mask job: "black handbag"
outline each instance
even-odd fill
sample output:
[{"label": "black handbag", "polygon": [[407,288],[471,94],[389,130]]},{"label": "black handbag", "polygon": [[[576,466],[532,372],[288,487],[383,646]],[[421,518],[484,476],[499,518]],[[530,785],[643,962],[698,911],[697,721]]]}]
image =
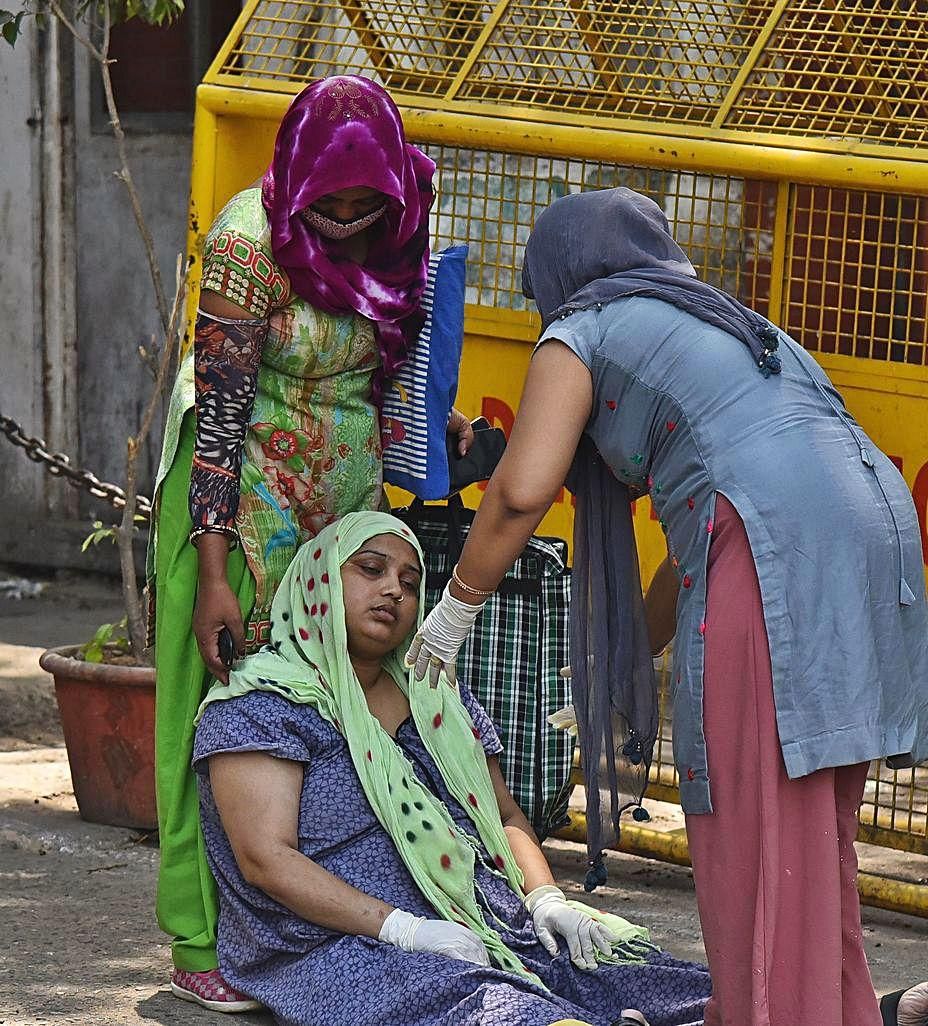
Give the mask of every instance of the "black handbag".
[{"label": "black handbag", "polygon": [[455,495],[469,485],[488,479],[498,463],[505,449],[506,441],[505,433],[499,428],[493,428],[486,419],[481,417],[473,422],[474,440],[467,454],[462,457],[457,451],[458,440],[456,436],[446,436],[449,474],[449,495]]},{"label": "black handbag", "polygon": [[[546,717],[570,703],[570,682],[559,675],[560,668],[570,663],[568,649],[570,582],[566,544],[562,539],[533,537],[482,611],[460,653],[457,664],[458,681],[468,686],[495,724],[505,749],[499,757],[506,784],[541,839],[566,822],[574,739],[564,731],[550,727]],[[411,528],[423,548],[426,564],[426,612],[437,603],[455,565],[475,514],[456,495],[446,503],[427,505],[418,500],[406,508],[392,511]]]}]

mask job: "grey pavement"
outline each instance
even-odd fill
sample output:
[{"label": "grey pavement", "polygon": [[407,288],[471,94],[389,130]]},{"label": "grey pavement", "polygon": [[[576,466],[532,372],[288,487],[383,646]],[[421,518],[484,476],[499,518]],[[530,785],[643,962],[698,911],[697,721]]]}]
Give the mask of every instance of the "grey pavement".
[{"label": "grey pavement", "polygon": [[[177,1001],[167,989],[170,960],[168,939],[159,931],[152,915],[158,855],[155,839],[124,830],[84,823],[77,815],[50,682],[36,664],[43,647],[87,639],[99,621],[120,617],[118,590],[114,582],[74,574],[51,579],[39,598],[13,600],[0,596],[0,1026],[43,1024],[180,1024],[229,1022],[229,1018]],[[703,959],[690,870],[615,853],[608,857],[609,883],[592,897],[595,903],[648,926],[655,941],[683,958]],[[928,921],[875,909],[864,909],[864,933],[875,984],[881,994],[928,977]],[[584,869],[583,848],[555,840],[546,846],[555,872],[565,889],[579,896]],[[928,858],[869,849],[863,857],[869,869],[885,868],[908,879],[928,880]],[[658,826],[678,826],[680,813],[672,807],[656,807]],[[241,1026],[271,1025],[268,1015],[233,1016]]]}]

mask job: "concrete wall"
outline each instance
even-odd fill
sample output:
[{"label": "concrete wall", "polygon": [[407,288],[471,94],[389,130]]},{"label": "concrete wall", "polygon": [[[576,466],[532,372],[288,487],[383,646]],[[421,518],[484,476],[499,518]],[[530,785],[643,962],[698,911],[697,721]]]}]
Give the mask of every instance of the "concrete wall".
[{"label": "concrete wall", "polygon": [[[38,171],[37,162],[39,128],[35,122],[33,40],[23,38],[12,51],[3,43],[0,56],[0,150],[0,411],[40,434],[44,431],[44,408],[42,390],[42,354],[36,338],[40,315],[37,302],[39,247],[35,183]],[[37,514],[44,511],[44,482],[38,470],[0,436],[0,530],[18,506]]]},{"label": "concrete wall", "polygon": [[[102,479],[119,484],[123,481],[126,439],[135,430],[152,381],[137,354],[138,344],[161,334],[148,267],[123,184],[112,175],[118,166],[114,143],[104,124],[93,125],[91,76],[99,73],[81,49],[73,54],[73,74],[55,42],[30,27],[13,50],[0,53],[0,179],[0,411],[19,420],[28,432],[42,436]],[[93,518],[114,519],[109,504],[58,485],[0,436],[0,561],[66,566],[117,565],[109,548],[88,561],[75,544]],[[129,135],[129,159],[156,248],[166,290],[173,295],[176,259],[184,246],[191,143],[191,132]],[[42,117],[59,102],[64,106],[61,119],[73,134],[73,161],[63,166],[58,158],[68,142],[57,144]],[[161,442],[158,422],[141,461],[139,490],[149,495]],[[69,232],[73,240],[71,300],[61,279],[68,255],[54,252],[49,240],[66,240]],[[54,219],[48,217],[49,164],[63,181],[64,196]],[[58,83],[48,69],[66,72]]]},{"label": "concrete wall", "polygon": [[[76,98],[77,162],[77,236],[80,241],[77,264],[80,450],[82,461],[99,476],[118,483],[124,477],[125,439],[135,429],[151,388],[151,377],[136,353],[140,344],[162,336],[146,257],[124,186],[112,176],[119,163],[114,142],[108,133],[94,132],[91,123],[91,74],[97,71],[82,61],[78,69]],[[173,297],[177,257],[184,251],[190,167],[191,133],[178,134],[131,134],[128,138],[129,163],[155,244],[168,301]],[[149,495],[160,449],[160,422],[155,427],[140,465],[140,489]]]}]

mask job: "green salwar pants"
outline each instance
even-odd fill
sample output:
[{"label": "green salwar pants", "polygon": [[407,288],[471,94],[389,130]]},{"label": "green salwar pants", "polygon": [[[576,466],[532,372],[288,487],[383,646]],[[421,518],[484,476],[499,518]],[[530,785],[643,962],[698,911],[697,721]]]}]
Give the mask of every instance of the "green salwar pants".
[{"label": "green salwar pants", "polygon": [[[192,527],[188,509],[188,493],[196,422],[192,410],[185,416],[174,461],[161,486],[155,570],[156,594],[155,664],[156,668],[156,780],[161,856],[156,908],[160,928],[173,937],[172,954],[175,967],[189,971],[206,971],[217,967],[216,940],[218,905],[216,886],[208,866],[199,817],[197,785],[191,765],[195,714],[212,681],[201,658],[191,626],[197,585],[197,553],[187,538]],[[238,597],[244,617],[254,604],[255,583],[240,547],[228,553],[227,572],[229,584]]]}]

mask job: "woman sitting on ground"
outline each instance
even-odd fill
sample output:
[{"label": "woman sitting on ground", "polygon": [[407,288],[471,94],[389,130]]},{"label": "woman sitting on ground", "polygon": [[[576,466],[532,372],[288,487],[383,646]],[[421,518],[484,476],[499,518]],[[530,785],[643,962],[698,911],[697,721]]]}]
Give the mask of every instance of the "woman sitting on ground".
[{"label": "woman sitting on ground", "polygon": [[275,594],[270,645],[237,665],[227,686],[218,685],[207,695],[196,735],[194,764],[199,774],[202,824],[210,863],[220,894],[218,948],[221,970],[227,982],[271,1008],[280,1023],[336,1026],[374,1023],[410,1026],[545,1026],[566,1021],[609,1026],[628,1008],[640,1010],[653,1026],[700,1025],[711,982],[704,967],[676,960],[648,943],[646,930],[564,899],[523,813],[505,787],[497,758],[502,746],[488,717],[466,689],[410,683],[402,661],[420,620],[424,591],[422,553],[410,531],[390,514],[350,513],[300,549]]}]

